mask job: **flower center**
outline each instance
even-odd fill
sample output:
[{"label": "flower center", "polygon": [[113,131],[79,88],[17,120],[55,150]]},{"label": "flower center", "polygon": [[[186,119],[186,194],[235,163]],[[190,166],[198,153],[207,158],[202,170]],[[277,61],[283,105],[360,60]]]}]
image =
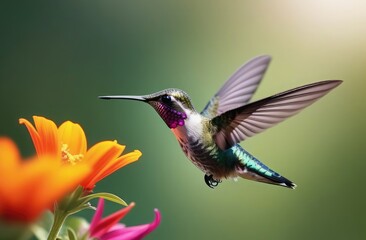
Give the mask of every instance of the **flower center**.
[{"label": "flower center", "polygon": [[82,160],[81,159],[85,156],[82,154],[78,154],[74,155],[70,153],[70,150],[67,144],[62,144],[61,148],[62,160],[66,161],[73,165]]}]

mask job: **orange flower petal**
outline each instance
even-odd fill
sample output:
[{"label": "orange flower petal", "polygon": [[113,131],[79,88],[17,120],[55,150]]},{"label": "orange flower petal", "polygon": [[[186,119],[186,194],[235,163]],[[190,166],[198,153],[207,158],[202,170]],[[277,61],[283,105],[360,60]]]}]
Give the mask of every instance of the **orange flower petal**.
[{"label": "orange flower petal", "polygon": [[114,141],[103,141],[96,144],[88,150],[84,161],[87,161],[87,163],[93,165],[94,170],[96,168],[101,169],[101,167],[107,164],[108,164],[109,160],[119,157],[119,156],[123,151],[125,147],[126,146],[120,145]]},{"label": "orange flower petal", "polygon": [[[91,170],[90,166],[81,163],[77,165],[62,164],[59,160],[59,156],[43,155],[26,161],[22,161],[17,147],[12,140],[5,138],[0,138],[0,174],[1,178],[0,185],[0,218],[8,220],[12,220],[28,222],[33,221],[44,211],[50,208],[56,202],[75,189],[90,174]],[[31,131],[35,130],[31,124],[26,120],[21,120]]]},{"label": "orange flower petal", "polygon": [[72,165],[85,164],[89,165],[92,171],[86,179],[82,181],[82,186],[87,190],[91,190],[97,182],[122,167],[137,160],[141,156],[141,152],[137,151],[123,156],[120,156],[125,148],[125,146],[119,144],[115,141],[106,141],[95,144],[92,148],[87,151],[87,140],[84,131],[80,125],[69,121],[64,122],[58,129],[54,122],[43,117],[34,116],[35,127],[28,121],[24,119],[19,120],[21,124],[25,124],[30,134],[35,146],[38,156],[53,155],[53,159],[57,159],[61,162]]},{"label": "orange flower petal", "polygon": [[136,161],[140,158],[142,154],[139,150],[135,150],[134,152],[131,152],[109,162],[107,166],[106,166],[97,173],[91,181],[93,182],[97,182],[101,180],[119,169],[127,165]]},{"label": "orange flower petal", "polygon": [[76,165],[71,165],[55,166],[54,170],[48,174],[46,174],[44,178],[47,179],[47,183],[45,180],[37,185],[37,191],[35,192],[37,196],[47,196],[47,198],[34,199],[38,205],[34,204],[34,206],[40,209],[44,206],[48,206],[51,207],[53,203],[72,191],[88,176],[91,171],[90,167],[84,164],[80,164]]},{"label": "orange flower petal", "polygon": [[30,135],[34,145],[37,153],[41,153],[42,151],[42,146],[40,137],[37,131],[31,123],[27,120],[23,118],[20,118],[19,120],[19,124],[24,124],[26,127]]},{"label": "orange flower petal", "polygon": [[[45,199],[50,200],[50,196],[46,194],[42,196],[38,194],[39,185],[44,183],[48,184],[51,177],[54,177],[59,165],[56,161],[52,160],[45,161],[36,159],[29,160],[20,165],[19,168],[13,171],[14,177],[9,179],[12,183],[8,188],[6,199],[7,203],[7,212],[10,212],[8,217],[16,219],[27,220],[35,219],[41,212],[51,207],[42,203]],[[58,199],[53,198],[52,201],[56,201]],[[19,214],[15,212],[19,210]]]},{"label": "orange flower petal", "polygon": [[96,182],[92,181],[95,175],[105,167],[108,163],[114,159],[119,157],[125,147],[119,144],[114,141],[104,141],[96,144],[90,149],[88,150],[84,159],[83,160],[86,164],[90,165],[92,169],[92,173],[90,175],[82,184],[86,189],[92,189]]},{"label": "orange flower petal", "polygon": [[38,156],[45,155],[60,156],[61,152],[60,144],[59,142],[56,123],[43,117],[33,116],[35,124],[35,129],[30,122],[23,118],[19,119],[19,124],[25,124],[31,136],[33,142],[35,146]]},{"label": "orange flower petal", "polygon": [[58,162],[47,157],[36,158],[20,163],[16,169],[7,169],[10,174],[0,182],[0,217],[10,220],[25,221],[33,221],[44,211],[52,207],[53,204],[62,198],[68,193],[74,190],[84,178],[88,176],[91,170],[86,164],[80,164],[76,166],[68,165],[62,165]]},{"label": "orange flower petal", "polygon": [[70,152],[72,155],[81,154],[85,155],[87,148],[87,142],[85,134],[83,130],[79,124],[72,123],[71,121],[66,121],[59,127],[58,132],[61,144],[67,144]]},{"label": "orange flower petal", "polygon": [[[11,139],[3,137],[0,137],[0,172],[6,168],[4,167],[13,167],[18,164],[19,160],[20,160],[20,155],[17,147],[13,141]],[[1,177],[3,175],[1,174],[0,174]]]},{"label": "orange flower petal", "polygon": [[0,214],[6,210],[6,208],[5,204],[1,200],[2,199],[6,198],[9,192],[9,187],[11,187],[15,183],[6,181],[4,180],[13,177],[14,172],[19,163],[19,152],[16,146],[13,141],[7,138],[2,137],[1,139],[0,137],[0,175],[2,180],[0,182],[0,210]]},{"label": "orange flower petal", "polygon": [[58,137],[58,133],[56,124],[54,122],[43,117],[34,116],[33,119],[34,119],[35,125],[39,135],[42,142],[43,154],[48,154],[53,155],[60,156],[60,150],[61,152],[60,143]]},{"label": "orange flower petal", "polygon": [[0,143],[0,173],[1,179],[0,183],[4,183],[0,185],[0,199],[7,196],[9,192],[9,190],[17,183],[13,181],[5,181],[5,179],[10,179],[14,178],[14,174],[18,169],[19,164],[21,163],[20,161],[19,152],[16,146],[12,140],[5,138],[1,138]]}]

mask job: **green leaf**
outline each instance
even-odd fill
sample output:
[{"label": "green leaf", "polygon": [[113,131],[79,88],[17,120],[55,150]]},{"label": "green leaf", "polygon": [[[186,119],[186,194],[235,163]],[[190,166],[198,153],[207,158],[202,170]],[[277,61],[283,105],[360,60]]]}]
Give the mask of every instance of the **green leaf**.
[{"label": "green leaf", "polygon": [[76,234],[73,229],[69,228],[67,229],[69,240],[77,240],[77,238]]},{"label": "green leaf", "polygon": [[64,224],[64,227],[68,229],[72,229],[75,233],[78,233],[78,235],[83,234],[83,230],[84,231],[89,228],[89,223],[84,218],[80,217],[71,217],[67,218]]},{"label": "green leaf", "polygon": [[[64,240],[78,239],[82,239],[84,238],[80,237],[86,230],[89,226],[89,224],[84,218],[80,217],[68,217],[63,224],[57,236]],[[74,235],[74,238],[70,237],[70,234]]]},{"label": "green leaf", "polygon": [[75,208],[68,211],[68,215],[71,215],[86,209],[90,209],[95,210],[95,207],[91,206],[88,202],[86,203],[81,203],[84,205],[80,205],[76,207]]},{"label": "green leaf", "polygon": [[129,205],[123,200],[117,196],[113,194],[109,193],[94,193],[81,198],[85,203],[88,202],[93,199],[98,198],[102,198],[110,201],[113,202],[120,204],[124,206],[125,206]]}]

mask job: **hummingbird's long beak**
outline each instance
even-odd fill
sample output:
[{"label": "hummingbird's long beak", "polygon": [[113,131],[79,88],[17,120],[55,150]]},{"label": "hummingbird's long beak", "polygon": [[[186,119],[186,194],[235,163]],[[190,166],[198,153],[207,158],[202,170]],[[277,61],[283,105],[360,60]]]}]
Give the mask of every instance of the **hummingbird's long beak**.
[{"label": "hummingbird's long beak", "polygon": [[119,99],[134,100],[146,102],[148,100],[145,97],[141,96],[124,95],[115,95],[113,96],[99,96],[100,99],[108,99],[106,100],[115,99]]}]

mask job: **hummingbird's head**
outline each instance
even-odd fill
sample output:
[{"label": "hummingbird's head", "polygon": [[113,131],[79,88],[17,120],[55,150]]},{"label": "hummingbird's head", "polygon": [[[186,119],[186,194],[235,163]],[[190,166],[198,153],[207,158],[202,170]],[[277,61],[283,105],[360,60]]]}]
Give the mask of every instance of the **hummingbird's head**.
[{"label": "hummingbird's head", "polygon": [[181,90],[171,88],[147,95],[139,96],[101,96],[98,98],[105,99],[124,99],[142,101],[147,103],[151,105],[165,122],[169,128],[173,129],[179,126],[183,126],[190,113],[195,112],[195,110],[187,93]]}]

